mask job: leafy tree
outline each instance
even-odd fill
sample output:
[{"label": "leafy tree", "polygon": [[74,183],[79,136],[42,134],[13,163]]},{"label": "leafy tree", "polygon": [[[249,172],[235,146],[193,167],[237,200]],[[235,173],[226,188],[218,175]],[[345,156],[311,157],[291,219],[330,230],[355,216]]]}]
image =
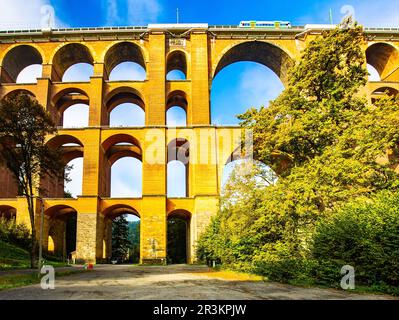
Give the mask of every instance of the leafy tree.
[{"label": "leafy tree", "polygon": [[112,226],[112,257],[117,259],[121,261],[125,261],[127,259],[130,247],[131,247],[131,243],[129,240],[129,224],[127,220],[125,215],[122,215],[114,219]]},{"label": "leafy tree", "polygon": [[231,178],[221,202],[219,213],[199,241],[198,254],[205,260],[219,260],[225,265],[259,271],[278,278],[297,278],[299,270],[310,269],[310,245],[317,222],[339,209],[342,205],[360,198],[367,199],[381,190],[398,190],[399,176],[393,169],[397,167],[399,134],[399,99],[394,97],[381,98],[372,105],[360,94],[360,89],[366,82],[365,56],[362,50],[363,34],[360,26],[348,29],[339,28],[325,32],[307,45],[301,60],[289,71],[289,84],[285,90],[268,108],[250,109],[240,116],[242,126],[252,130],[254,158],[270,167],[279,176],[275,183],[263,186],[256,184],[256,172],[245,173],[237,171]]},{"label": "leafy tree", "polygon": [[46,136],[56,133],[56,128],[50,116],[38,102],[36,99],[25,93],[8,96],[0,102],[0,159],[5,166],[9,169],[17,181],[20,194],[26,198],[30,218],[31,234],[31,268],[35,267],[38,247],[36,232],[36,227],[34,203],[34,198],[37,194],[38,181],[44,176],[48,174],[57,177],[64,178],[64,164],[58,151],[49,149],[46,143]]}]

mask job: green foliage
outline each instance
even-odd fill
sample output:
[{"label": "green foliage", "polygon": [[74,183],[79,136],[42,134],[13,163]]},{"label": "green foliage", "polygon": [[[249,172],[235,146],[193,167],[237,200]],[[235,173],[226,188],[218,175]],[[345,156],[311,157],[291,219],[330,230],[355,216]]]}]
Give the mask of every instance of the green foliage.
[{"label": "green foliage", "polygon": [[125,215],[121,215],[113,220],[112,227],[112,259],[116,259],[121,262],[128,260],[129,247],[131,247],[131,243],[129,240],[129,224],[127,220]]},{"label": "green foliage", "polygon": [[[395,251],[398,244],[394,229],[390,229],[391,238],[386,238],[388,233],[380,233],[378,223],[368,222],[368,214],[361,215],[362,222],[355,219],[355,214],[351,215],[352,227],[345,226],[345,219],[339,220],[347,234],[339,233],[338,226],[323,238],[320,234],[320,230],[326,231],[331,225],[320,222],[343,213],[342,206],[348,203],[366,203],[382,190],[396,193],[399,185],[399,176],[393,169],[398,165],[399,125],[399,97],[388,97],[380,99],[372,106],[360,94],[360,89],[366,82],[365,58],[362,50],[363,40],[362,28],[357,27],[350,29],[337,29],[324,33],[310,43],[304,51],[303,58],[289,71],[289,84],[283,93],[267,108],[251,109],[239,117],[242,121],[242,126],[253,131],[253,149],[255,159],[267,165],[277,175],[279,179],[268,179],[270,183],[258,183],[263,181],[259,175],[260,166],[256,163],[252,169],[237,169],[228,182],[221,200],[219,213],[198,241],[198,256],[206,262],[216,261],[227,267],[254,271],[274,280],[289,282],[313,282],[335,286],[339,285],[341,266],[353,261],[355,269],[367,262],[371,266],[359,268],[359,280],[383,288],[395,283],[399,266],[392,261],[398,261]],[[339,245],[352,247],[347,255],[342,255]],[[387,278],[388,271],[374,269],[382,267],[382,261],[388,261],[384,264],[394,278]],[[317,246],[312,247],[314,235],[318,235]],[[335,256],[331,255],[334,250],[341,253]],[[378,209],[371,220],[379,216]],[[312,249],[321,251],[314,255]],[[381,255],[390,249],[390,254]]]},{"label": "green foliage", "polygon": [[139,263],[140,255],[140,221],[130,221],[128,224],[129,231],[128,236],[129,241],[131,244],[131,249],[129,259],[130,262],[135,263]]},{"label": "green foliage", "polygon": [[[313,240],[312,256],[318,261],[338,261],[340,266],[345,264],[352,265],[355,269],[357,281],[363,284],[383,283],[387,285],[399,287],[399,193],[391,194],[387,192],[383,192],[370,201],[358,201],[345,206],[329,217],[321,220],[317,225]],[[321,269],[320,279],[324,280],[328,270]]]},{"label": "green foliage", "polygon": [[30,249],[30,232],[28,228],[25,224],[17,224],[14,219],[6,219],[0,218],[0,240],[17,246],[26,250]]}]

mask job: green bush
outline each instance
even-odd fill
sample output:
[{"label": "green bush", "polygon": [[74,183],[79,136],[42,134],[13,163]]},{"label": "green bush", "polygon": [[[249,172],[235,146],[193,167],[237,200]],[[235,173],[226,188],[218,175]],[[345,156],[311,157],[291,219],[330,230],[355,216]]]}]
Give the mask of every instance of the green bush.
[{"label": "green bush", "polygon": [[0,218],[0,240],[5,242],[10,243],[27,250],[30,248],[30,232],[28,228],[25,224],[19,224],[14,221],[16,220],[11,220]]},{"label": "green bush", "polygon": [[386,284],[390,286],[399,286],[399,193],[393,193],[383,192],[370,201],[363,201],[347,205],[329,217],[321,220],[318,224],[313,239],[313,256],[319,263],[319,269],[317,275],[320,282],[335,283],[340,276],[339,272],[341,267],[346,264],[355,267],[356,283],[367,285]]}]

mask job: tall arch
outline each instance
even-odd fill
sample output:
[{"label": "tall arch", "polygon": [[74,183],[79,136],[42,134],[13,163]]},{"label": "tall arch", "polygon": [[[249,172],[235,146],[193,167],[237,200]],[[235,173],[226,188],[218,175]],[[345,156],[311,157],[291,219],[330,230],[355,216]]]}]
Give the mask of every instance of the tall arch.
[{"label": "tall arch", "polygon": [[[49,148],[60,151],[62,155],[62,159],[65,166],[74,160],[79,158],[84,159],[84,147],[81,141],[77,138],[73,136],[69,135],[57,135],[48,141],[47,144]],[[63,178],[56,178],[45,175],[41,180],[41,194],[43,197],[56,198],[61,198],[68,197],[70,196],[64,192],[72,190],[66,190],[66,183]],[[72,170],[76,170],[79,175],[80,188],[82,187],[83,179],[83,163],[81,166],[73,168]]]},{"label": "tall arch", "polygon": [[65,205],[56,205],[46,209],[44,213],[47,223],[46,233],[44,235],[44,246],[47,251],[52,251],[48,253],[64,258],[63,259],[72,259],[75,255],[77,244],[77,210],[71,206]]},{"label": "tall arch", "polygon": [[35,47],[28,45],[20,45],[15,47],[8,51],[4,58],[2,62],[1,78],[1,82],[6,83],[16,83],[19,74],[26,68],[33,65],[42,65],[43,61],[43,58],[40,52]]},{"label": "tall arch", "polygon": [[172,264],[189,263],[191,259],[191,214],[189,211],[181,209],[176,209],[168,214],[167,219],[167,263]]},{"label": "tall arch", "polygon": [[[187,60],[186,55],[183,51],[179,50],[175,50],[171,52],[167,55],[166,63],[167,65],[166,73],[167,75],[167,80],[183,80],[187,79],[188,72],[187,67]],[[179,71],[182,75],[175,74],[175,75],[171,73],[175,71]]]},{"label": "tall arch", "polygon": [[[55,95],[52,100],[52,104],[54,107],[53,113],[53,117],[58,126],[64,126],[64,114],[70,107],[75,106],[86,106],[87,110],[83,110],[83,108],[80,110],[78,118],[82,125],[79,127],[84,127],[88,126],[89,122],[89,110],[90,100],[88,94],[84,91],[80,89],[76,88],[70,88],[63,90]],[[72,125],[73,121],[69,121],[66,127],[76,127],[76,124]]]},{"label": "tall arch", "polygon": [[127,107],[135,108],[135,106],[141,107],[142,112],[136,108],[133,113],[129,113],[141,119],[138,123],[135,119],[128,120],[130,119],[123,119],[123,126],[145,126],[145,103],[140,92],[133,88],[127,87],[121,87],[114,90],[107,95],[106,100],[107,116],[105,125],[114,125],[119,126],[117,122],[111,123],[111,114],[116,107],[123,105]]},{"label": "tall arch", "polygon": [[366,57],[367,63],[375,68],[379,74],[382,81],[390,80],[395,81],[399,81],[399,50],[392,45],[387,43],[374,43],[367,48],[366,53]]},{"label": "tall arch", "polygon": [[[189,173],[190,169],[189,162],[189,150],[190,146],[189,142],[185,139],[181,138],[173,139],[168,145],[167,156],[167,193],[168,197],[188,197],[190,193],[189,186]],[[185,181],[181,181],[183,177]]]},{"label": "tall arch", "polygon": [[137,139],[130,135],[124,134],[118,134],[110,137],[102,143],[103,155],[103,172],[101,184],[101,192],[104,196],[127,197],[124,195],[119,196],[112,190],[117,187],[114,182],[117,177],[112,170],[117,161],[121,160],[124,158],[133,158],[133,163],[125,168],[129,171],[124,171],[124,163],[120,169],[121,174],[118,178],[118,185],[129,183],[128,179],[133,180],[127,187],[126,193],[128,193],[130,197],[141,197],[142,193],[142,149]]},{"label": "tall arch", "polygon": [[58,50],[54,56],[52,62],[52,80],[58,82],[62,81],[63,77],[65,73],[71,66],[82,63],[93,65],[94,61],[93,55],[88,47],[82,44],[78,43],[71,43],[65,45]]},{"label": "tall arch", "polygon": [[114,45],[109,49],[105,55],[104,61],[105,65],[105,78],[109,79],[112,71],[120,64],[126,62],[132,62],[137,64],[142,67],[146,71],[146,65],[144,55],[140,47],[134,43],[130,42],[121,42]]},{"label": "tall arch", "polygon": [[[178,90],[169,93],[167,98],[166,111],[166,123],[168,126],[181,125],[185,126],[187,123],[188,105],[187,96],[185,92]],[[179,114],[175,111],[177,108],[181,110]]]}]

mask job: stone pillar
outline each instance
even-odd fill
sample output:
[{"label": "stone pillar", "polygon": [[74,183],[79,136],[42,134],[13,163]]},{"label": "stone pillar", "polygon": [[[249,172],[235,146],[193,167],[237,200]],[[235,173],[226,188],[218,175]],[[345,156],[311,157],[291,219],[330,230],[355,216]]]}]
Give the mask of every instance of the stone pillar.
[{"label": "stone pillar", "polygon": [[187,119],[187,123],[195,125],[198,124],[204,125],[210,123],[210,110],[209,97],[210,93],[209,80],[208,55],[208,38],[206,30],[200,30],[192,32],[191,36],[191,75],[192,91],[191,106],[189,106],[191,112],[187,115],[192,117],[191,119]]},{"label": "stone pillar", "polygon": [[82,194],[85,196],[97,196],[99,193],[99,175],[103,173],[100,172],[100,137],[101,133],[100,129],[87,129],[87,133],[85,141],[84,149],[83,172],[83,181]]},{"label": "stone pillar", "polygon": [[191,247],[189,251],[191,254],[189,258],[189,263],[193,263],[197,261],[196,252],[197,242],[201,234],[203,233],[210,222],[212,217],[217,214],[218,209],[219,199],[217,196],[211,196],[207,197],[196,197],[195,202],[195,211],[191,217],[190,226],[190,243]]},{"label": "stone pillar", "polygon": [[97,213],[77,213],[77,224],[76,247],[76,255],[77,253],[76,262],[79,263],[96,263],[97,243],[97,228],[98,218]]},{"label": "stone pillar", "polygon": [[166,129],[150,129],[146,130],[144,143],[142,147],[143,149],[143,196],[156,195],[166,195],[166,143],[165,141]]},{"label": "stone pillar", "polygon": [[90,100],[89,105],[90,103],[89,118],[89,126],[97,126],[106,125],[107,117],[107,111],[105,108],[103,101],[103,96],[104,74],[104,63],[94,63],[94,73],[90,80],[90,87],[91,89],[89,95]]},{"label": "stone pillar", "polygon": [[152,197],[144,197],[142,201],[143,201],[141,216],[140,234],[140,262],[143,264],[166,264],[166,244],[167,240],[166,229],[166,225],[167,221],[166,216],[166,198],[163,196],[156,196]]},{"label": "stone pillar", "polygon": [[166,103],[165,99],[166,81],[166,62],[165,36],[164,31],[151,31],[149,38],[149,56],[150,62],[147,69],[148,74],[147,75],[149,92],[146,109],[146,125],[165,125],[165,121],[166,115],[165,116]]}]

